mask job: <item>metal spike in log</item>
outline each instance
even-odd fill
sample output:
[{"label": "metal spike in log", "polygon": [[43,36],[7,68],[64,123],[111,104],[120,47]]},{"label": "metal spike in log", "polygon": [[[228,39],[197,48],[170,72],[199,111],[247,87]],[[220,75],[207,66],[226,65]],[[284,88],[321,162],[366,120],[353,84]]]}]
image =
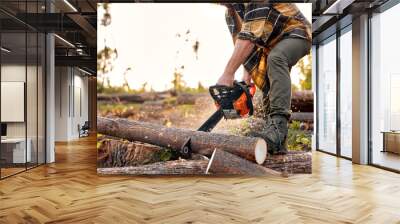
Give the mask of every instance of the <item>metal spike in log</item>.
[{"label": "metal spike in log", "polygon": [[183,144],[190,138],[191,140],[191,147],[193,152],[208,156],[212,155],[214,149],[223,149],[223,150],[259,164],[261,164],[265,161],[267,153],[267,147],[266,142],[262,138],[246,137],[220,134],[165,127],[160,125],[123,119],[114,119],[99,117],[97,119],[97,129],[99,133],[113,136],[125,139],[131,141],[137,141],[156,145],[169,148],[176,150],[180,150]]},{"label": "metal spike in log", "polygon": [[204,175],[207,167],[208,161],[206,160],[177,160],[173,161],[159,162],[156,163],[140,166],[121,167],[105,168],[97,168],[97,172],[100,174],[109,175]]},{"label": "metal spike in log", "polygon": [[262,176],[271,175],[276,176],[281,176],[281,173],[259,165],[237,156],[225,151],[219,149],[215,149],[211,157],[207,167],[206,174],[227,175],[239,175]]}]

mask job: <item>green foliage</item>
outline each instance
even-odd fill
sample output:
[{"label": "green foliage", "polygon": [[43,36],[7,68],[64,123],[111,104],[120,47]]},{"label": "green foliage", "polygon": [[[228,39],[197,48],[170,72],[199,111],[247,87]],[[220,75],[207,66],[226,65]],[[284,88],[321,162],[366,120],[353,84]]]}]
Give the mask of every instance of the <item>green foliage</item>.
[{"label": "green foliage", "polygon": [[288,150],[299,150],[310,151],[311,149],[311,135],[309,132],[297,129],[291,129],[290,127],[288,134]]},{"label": "green foliage", "polygon": [[163,103],[166,105],[170,105],[168,106],[176,105],[177,103],[177,97],[169,97],[165,99],[164,98]]},{"label": "green foliage", "polygon": [[[303,150],[307,151],[311,150],[311,132],[302,130],[300,130],[300,126],[301,122],[297,121],[293,121],[293,122],[289,124],[288,136],[287,140],[288,146],[288,150]],[[230,128],[229,132],[235,135],[250,136],[257,136],[265,130],[265,123],[262,119],[250,117],[250,118],[242,120],[238,126],[234,126]]]},{"label": "green foliage", "polygon": [[111,24],[111,15],[109,9],[109,3],[102,3],[104,4],[99,4],[99,6],[103,6],[104,12],[103,16],[101,20],[101,25],[106,27],[107,26]]},{"label": "green foliage", "polygon": [[289,124],[288,139],[288,150],[303,150],[307,151],[311,150],[311,133],[308,131],[300,130],[301,121],[293,121]]},{"label": "green foliage", "polygon": [[116,49],[117,48],[113,48],[106,46],[104,48],[100,50],[97,54],[97,70],[99,74],[106,74],[112,71],[114,67],[113,65],[114,61],[118,58],[118,53]]},{"label": "green foliage", "polygon": [[299,121],[293,121],[289,124],[289,128],[295,130],[299,130],[300,128],[301,122]]},{"label": "green foliage", "polygon": [[301,90],[311,90],[312,88],[312,58],[311,54],[309,54],[307,55],[301,59],[299,61],[296,66],[299,68],[302,75],[303,76],[300,81]]},{"label": "green foliage", "polygon": [[97,82],[97,93],[100,94],[118,94],[122,93],[133,94],[143,93],[146,92],[146,87],[147,83],[144,84],[140,89],[136,89],[126,88],[126,85],[120,86],[109,86],[104,85],[104,83],[98,79]]},{"label": "green foliage", "polygon": [[203,87],[204,88],[197,88],[185,87],[179,92],[184,93],[190,93],[194,94],[199,93],[204,93],[208,92],[208,89]]},{"label": "green foliage", "polygon": [[[176,68],[173,75],[173,77],[174,77],[172,81],[171,82],[173,86],[173,90],[176,92],[180,92],[186,85],[186,84],[183,80],[183,76],[181,72],[179,72]],[[183,70],[183,65],[182,68]]]},{"label": "green foliage", "polygon": [[141,107],[141,104],[137,103],[123,103],[125,104],[117,103],[106,103],[98,102],[97,108],[99,109],[97,110],[102,112],[109,111],[118,111],[122,112],[131,109],[136,109]]},{"label": "green foliage", "polygon": [[166,150],[162,150],[160,153],[159,157],[161,161],[167,161],[171,160],[172,154],[171,150],[167,149]]},{"label": "green foliage", "polygon": [[197,91],[202,92],[208,91],[206,90],[208,89],[204,87],[200,81],[198,83]]},{"label": "green foliage", "polygon": [[173,150],[164,148],[164,149],[160,151],[159,155],[158,155],[160,160],[163,161],[167,161],[174,160],[178,159],[179,156],[177,152]]}]

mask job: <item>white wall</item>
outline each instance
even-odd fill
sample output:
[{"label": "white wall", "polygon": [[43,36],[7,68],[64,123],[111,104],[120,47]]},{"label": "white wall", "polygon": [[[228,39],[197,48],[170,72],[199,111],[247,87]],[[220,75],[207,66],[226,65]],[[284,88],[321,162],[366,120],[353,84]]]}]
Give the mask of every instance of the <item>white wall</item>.
[{"label": "white wall", "polygon": [[[14,64],[16,65],[2,65],[1,68],[1,81],[12,81],[25,82],[26,69],[25,65],[20,65]],[[7,122],[7,137],[25,137],[25,122]],[[1,108],[1,110],[5,110],[8,108]],[[28,70],[32,69],[28,67]]]},{"label": "white wall", "polygon": [[69,141],[79,138],[78,125],[82,126],[88,119],[88,78],[81,72],[78,69],[70,67],[56,67],[56,76],[55,107],[55,141]]},{"label": "white wall", "polygon": [[70,79],[69,74],[69,69],[66,67],[56,67],[55,70],[55,141],[64,141],[68,140],[69,125],[68,124],[69,111],[68,110],[69,106],[68,104],[69,98],[68,94],[69,90]]},{"label": "white wall", "polygon": [[[20,108],[2,107],[1,109],[3,113],[17,113],[13,110],[22,110],[18,112],[27,115],[27,119],[20,122],[5,122],[7,125],[7,138],[25,138],[26,135],[29,140],[29,148],[31,148],[32,162],[36,162],[37,158],[39,163],[44,163],[44,152],[45,148],[44,137],[44,127],[45,123],[44,116],[44,87],[43,78],[44,74],[42,72],[41,66],[37,67],[31,65],[25,66],[25,64],[3,64],[1,67],[1,82],[22,82],[26,84],[26,107],[25,102],[21,102],[25,105]],[[24,90],[20,90],[20,94],[24,94]],[[2,95],[3,98],[8,96]],[[3,89],[2,92],[4,94]]]}]

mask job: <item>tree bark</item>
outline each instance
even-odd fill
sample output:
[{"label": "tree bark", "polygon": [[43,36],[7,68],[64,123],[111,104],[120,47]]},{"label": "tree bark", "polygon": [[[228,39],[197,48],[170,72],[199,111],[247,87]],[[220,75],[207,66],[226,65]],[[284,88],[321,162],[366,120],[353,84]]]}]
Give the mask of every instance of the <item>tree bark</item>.
[{"label": "tree bark", "polygon": [[193,105],[196,103],[196,100],[205,95],[203,94],[193,94],[185,93],[181,93],[177,95],[177,99],[176,100],[178,105],[184,104]]},{"label": "tree bark", "polygon": [[206,172],[207,174],[212,173],[210,174],[223,175],[242,175],[259,176],[272,175],[277,176],[281,175],[281,173],[262,166],[256,164],[237,156],[219,149],[215,149],[208,164]]},{"label": "tree bark", "polygon": [[292,121],[294,120],[304,122],[308,122],[312,123],[314,119],[314,115],[313,112],[293,112],[290,117],[291,122]]},{"label": "tree bark", "polygon": [[169,128],[154,124],[123,119],[113,119],[98,117],[97,124],[98,122],[97,128],[99,133],[118,137],[132,141],[137,141],[156,145],[169,148],[176,150],[180,150],[182,146],[190,137],[191,141],[191,147],[193,152],[208,156],[212,154],[214,149],[221,149],[251,161],[254,161],[261,165],[265,161],[267,146],[264,140],[260,138],[247,137],[227,135],[188,130],[173,128]]},{"label": "tree bark", "polygon": [[140,166],[121,167],[109,168],[97,168],[97,172],[100,174],[113,175],[119,175],[123,174],[128,175],[204,175],[207,167],[208,161],[206,160],[174,160],[176,161],[159,162],[151,164]]},{"label": "tree bark", "polygon": [[[138,166],[162,161],[162,153],[166,149],[161,147],[144,143],[134,142],[130,142],[125,140],[115,139],[104,139],[99,142],[98,152],[97,167],[101,168],[110,167],[119,167]],[[208,158],[202,155],[193,153],[191,160],[209,160]]]},{"label": "tree bark", "polygon": [[302,91],[297,91],[293,92],[291,100],[291,110],[294,112],[313,112],[314,99],[314,95],[312,91],[310,90],[304,90]]},{"label": "tree bark", "polygon": [[263,166],[280,172],[291,174],[312,174],[312,156],[311,152],[299,151],[290,151],[285,155],[276,155],[268,156],[264,162]]},{"label": "tree bark", "polygon": [[102,140],[98,149],[98,159],[97,161],[98,167],[116,167],[135,166],[147,164],[161,161],[160,158],[161,153],[164,149],[160,147],[148,144],[118,140],[106,139],[107,140]]},{"label": "tree bark", "polygon": [[152,93],[131,94],[122,93],[124,94],[98,94],[96,98],[100,101],[123,102],[138,103],[142,103],[146,101],[152,101],[166,99],[164,98],[168,97],[172,95],[169,93],[163,92],[157,93]]}]

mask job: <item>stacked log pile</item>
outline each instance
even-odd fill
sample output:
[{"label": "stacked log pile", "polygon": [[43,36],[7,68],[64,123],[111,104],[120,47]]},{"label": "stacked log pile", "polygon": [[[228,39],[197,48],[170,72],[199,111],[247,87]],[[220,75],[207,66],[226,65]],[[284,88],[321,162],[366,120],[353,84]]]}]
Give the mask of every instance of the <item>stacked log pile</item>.
[{"label": "stacked log pile", "polygon": [[[291,120],[294,121],[298,121],[303,122],[308,124],[312,124],[314,115],[313,111],[314,109],[314,95],[313,91],[309,90],[305,90],[301,91],[296,91],[292,93],[291,102],[291,109],[292,113]],[[253,101],[255,105],[255,116],[260,118],[264,117],[266,112],[264,107],[262,106],[264,103],[263,95],[261,91],[257,91],[255,97],[254,95]]]},{"label": "stacked log pile", "polygon": [[[121,139],[102,140],[98,149],[98,172],[101,174],[162,175],[166,174],[171,175],[177,174],[186,175],[211,174],[224,175],[249,175],[253,176],[278,175],[285,173],[309,173],[311,169],[311,158],[308,154],[303,152],[277,156],[267,156],[267,146],[264,140],[260,138],[218,134],[166,127],[150,123],[140,122],[124,119],[113,119],[98,117],[98,132],[105,135]],[[193,156],[189,159],[178,158],[174,160],[164,161],[161,155],[165,150],[179,151],[183,145],[189,138]]]}]

